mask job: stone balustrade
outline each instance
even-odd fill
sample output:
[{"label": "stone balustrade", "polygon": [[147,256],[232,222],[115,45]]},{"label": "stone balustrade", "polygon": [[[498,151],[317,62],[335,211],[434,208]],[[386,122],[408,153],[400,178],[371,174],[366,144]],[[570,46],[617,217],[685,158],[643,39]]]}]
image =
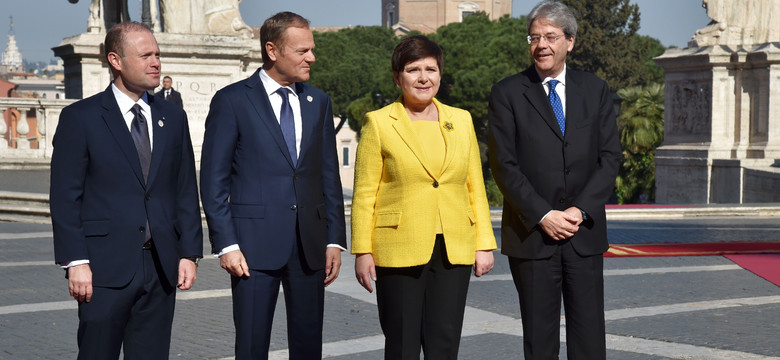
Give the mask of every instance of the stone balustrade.
[{"label": "stone balustrade", "polygon": [[52,153],[52,138],[57,125],[60,113],[64,107],[74,102],[74,100],[30,98],[0,98],[0,112],[4,120],[0,122],[0,166],[5,168],[23,166],[28,163],[48,163]]}]

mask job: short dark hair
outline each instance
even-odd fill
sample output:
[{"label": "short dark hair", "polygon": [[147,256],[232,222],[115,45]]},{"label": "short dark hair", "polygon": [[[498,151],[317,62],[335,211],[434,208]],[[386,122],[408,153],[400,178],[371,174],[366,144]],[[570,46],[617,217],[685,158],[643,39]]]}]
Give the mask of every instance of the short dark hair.
[{"label": "short dark hair", "polygon": [[424,35],[415,35],[404,38],[395,48],[392,57],[391,64],[392,70],[395,74],[402,72],[406,64],[425,58],[432,57],[436,59],[439,68],[439,72],[442,72],[443,64],[443,52],[439,45]]},{"label": "short dark hair", "polygon": [[[123,57],[124,45],[128,33],[135,32],[153,32],[150,28],[143,24],[138,22],[125,22],[116,25],[108,31],[104,40],[104,57],[108,63],[108,54],[113,52]],[[109,61],[109,66],[112,72],[114,71]]]},{"label": "short dark hair", "polygon": [[309,28],[310,24],[309,20],[295,13],[286,11],[284,12],[280,12],[267,19],[262,26],[260,30],[260,37],[263,62],[267,63],[271,61],[267,53],[265,46],[268,42],[274,43],[277,47],[282,48],[285,40],[285,31],[290,27]]},{"label": "short dark hair", "polygon": [[564,3],[557,1],[547,0],[536,5],[529,13],[526,19],[527,30],[530,35],[530,29],[534,21],[540,18],[545,18],[553,24],[561,28],[568,39],[576,35],[578,28],[577,21],[571,10]]},{"label": "short dark hair", "polygon": [[172,78],[171,77],[166,75],[166,76],[163,77],[163,80],[167,79],[172,81]]}]

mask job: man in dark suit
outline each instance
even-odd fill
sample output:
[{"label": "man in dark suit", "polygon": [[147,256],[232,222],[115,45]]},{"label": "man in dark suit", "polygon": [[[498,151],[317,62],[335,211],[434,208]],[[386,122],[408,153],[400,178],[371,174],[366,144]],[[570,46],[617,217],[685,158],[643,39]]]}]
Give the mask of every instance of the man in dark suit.
[{"label": "man in dark suit", "polygon": [[163,89],[156,93],[155,92],[155,96],[163,99],[173,103],[177,105],[181,108],[183,108],[183,104],[182,100],[181,95],[177,90],[172,89],[172,78],[169,76],[165,76],[163,79]]},{"label": "man in dark suit", "polygon": [[603,282],[603,254],[608,248],[604,205],[612,193],[621,153],[612,101],[607,84],[592,74],[566,69],[565,58],[573,48],[577,28],[576,19],[566,5],[556,1],[544,1],[532,9],[527,18],[530,52],[534,65],[522,72],[502,80],[493,87],[489,103],[489,148],[491,168],[498,187],[504,195],[501,252],[509,256],[510,267],[519,296],[524,333],[525,359],[558,359],[561,292],[565,309],[568,359],[602,359],[606,358]]},{"label": "man in dark suit", "polygon": [[201,166],[201,192],[213,252],[219,254],[221,266],[231,274],[237,359],[265,359],[268,355],[273,315],[281,281],[286,303],[290,359],[321,359],[324,288],[338,277],[341,261],[341,252],[346,245],[344,211],[330,98],[325,93],[302,82],[309,79],[310,64],[314,62],[314,43],[308,20],[294,13],[282,12],[266,20],[260,32],[264,65],[250,77],[221,89],[213,97],[206,123]]},{"label": "man in dark suit", "polygon": [[159,84],[160,62],[157,42],[149,29],[138,23],[122,23],[109,30],[105,40],[105,52],[115,80],[104,92],[77,102],[63,109],[55,135],[51,167],[50,203],[54,238],[55,262],[66,268],[70,295],[78,301],[79,327],[78,331],[79,359],[117,359],[122,348],[126,359],[168,359],[176,289],[189,290],[196,279],[197,260],[202,256],[202,232],[193,153],[185,111],[170,103],[156,99],[147,93]]}]

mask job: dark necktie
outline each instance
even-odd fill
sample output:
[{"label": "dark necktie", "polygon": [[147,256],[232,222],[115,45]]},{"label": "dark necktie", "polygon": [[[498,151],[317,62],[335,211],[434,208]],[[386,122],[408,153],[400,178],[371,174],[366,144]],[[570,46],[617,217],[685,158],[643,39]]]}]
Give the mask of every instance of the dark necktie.
[{"label": "dark necktie", "polygon": [[171,100],[169,99],[170,95],[170,90],[166,90],[165,93],[165,100]]},{"label": "dark necktie", "polygon": [[131,133],[138,155],[145,182],[148,176],[151,158],[151,146],[148,131],[148,127],[147,122],[141,111],[140,105],[136,104],[131,109],[134,115],[131,125]]},{"label": "dark necktie", "polygon": [[561,100],[556,91],[555,92],[555,88],[559,81],[557,80],[551,80],[547,83],[550,85],[550,89],[548,97],[556,118],[562,134],[565,135],[565,118]]},{"label": "dark necktie", "polygon": [[293,164],[297,164],[296,138],[294,118],[292,109],[289,103],[288,95],[290,91],[288,88],[282,87],[276,92],[282,97],[282,103],[280,113],[280,125],[282,133],[288,149],[288,151],[292,160]]}]

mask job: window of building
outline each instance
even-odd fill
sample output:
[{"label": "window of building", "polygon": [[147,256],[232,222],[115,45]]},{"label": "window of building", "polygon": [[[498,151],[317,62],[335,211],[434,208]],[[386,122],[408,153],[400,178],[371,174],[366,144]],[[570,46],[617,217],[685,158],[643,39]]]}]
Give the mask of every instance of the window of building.
[{"label": "window of building", "polygon": [[474,14],[478,11],[480,10],[478,5],[476,3],[472,2],[460,2],[462,3],[458,4],[458,9],[460,13],[460,21],[462,21],[467,17]]},{"label": "window of building", "polygon": [[349,146],[343,146],[342,149],[342,166],[345,167],[349,167],[350,165],[350,161],[349,156],[350,150]]}]

